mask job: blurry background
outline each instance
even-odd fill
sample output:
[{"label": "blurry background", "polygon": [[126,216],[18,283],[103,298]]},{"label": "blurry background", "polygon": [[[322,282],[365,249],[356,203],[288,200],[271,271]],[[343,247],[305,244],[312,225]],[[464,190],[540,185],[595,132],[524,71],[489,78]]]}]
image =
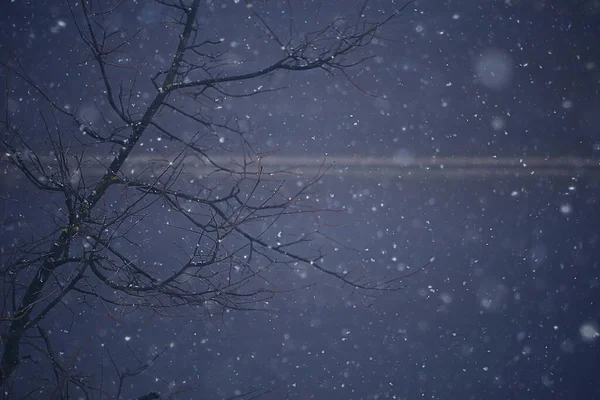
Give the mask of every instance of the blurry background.
[{"label": "blurry background", "polygon": [[[276,313],[229,313],[221,320],[200,322],[184,317],[169,321],[132,318],[119,326],[102,322],[89,310],[88,324],[66,328],[56,319],[57,337],[67,350],[86,342],[77,365],[96,365],[101,343],[85,341],[95,331],[128,361],[126,346],[145,356],[166,345],[172,347],[141,380],[131,381],[142,390],[152,386],[163,392],[196,386],[197,390],[175,398],[222,398],[254,388],[277,388],[267,399],[502,399],[593,398],[600,395],[597,367],[599,326],[600,197],[600,5],[597,0],[419,1],[384,29],[381,40],[367,49],[374,57],[351,71],[352,81],[318,72],[271,77],[290,89],[233,101],[226,106],[248,120],[248,137],[259,152],[275,151],[278,163],[304,166],[308,176],[323,159],[335,165],[317,187],[314,200],[333,208],[347,208],[347,213],[324,213],[320,218],[326,233],[341,245],[330,242],[325,264],[374,271],[408,272],[435,257],[434,264],[406,281],[405,291],[367,296],[357,294],[311,270],[281,276],[281,287],[297,287],[317,281],[318,285],[282,295],[271,303]],[[56,95],[77,104],[90,122],[98,118],[93,98],[86,98],[85,87],[95,85],[75,64],[84,60],[68,10],[60,1],[16,1],[4,3],[0,18],[0,57],[18,55],[30,74]],[[201,17],[207,36],[226,39],[233,59],[261,62],[277,55],[278,49],[260,38],[243,1],[208,1]],[[114,23],[119,26],[144,26],[139,47],[124,50],[123,59],[143,60],[145,78],[168,59],[174,42],[161,31],[161,7],[153,1],[130,1]],[[291,12],[298,27],[356,12],[358,5],[352,0],[267,2],[264,19],[285,32]],[[30,188],[5,174],[2,184],[1,243],[8,243],[19,231],[18,218],[44,218]],[[37,106],[25,92],[2,99],[17,116],[29,115]],[[402,4],[394,1],[371,0],[370,15],[382,17]],[[300,218],[280,227],[291,234],[312,224]],[[157,216],[156,233],[164,220]]]}]

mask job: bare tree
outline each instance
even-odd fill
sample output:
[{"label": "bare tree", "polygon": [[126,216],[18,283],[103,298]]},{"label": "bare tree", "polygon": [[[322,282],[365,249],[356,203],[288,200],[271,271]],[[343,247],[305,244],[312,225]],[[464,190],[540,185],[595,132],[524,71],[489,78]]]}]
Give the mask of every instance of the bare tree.
[{"label": "bare tree", "polygon": [[[265,154],[257,153],[246,136],[248,122],[232,113],[225,105],[230,98],[255,96],[278,89],[269,79],[274,73],[317,70],[350,78],[346,70],[365,60],[362,50],[401,9],[373,22],[367,18],[367,3],[358,8],[356,20],[336,19],[312,32],[299,34],[291,22],[287,34],[278,33],[255,8],[248,8],[260,38],[278,46],[281,56],[251,70],[231,59],[228,45],[219,38],[206,38],[198,17],[206,3],[199,0],[156,0],[168,29],[179,30],[170,61],[149,75],[151,66],[121,60],[145,31],[115,29],[110,23],[125,1],[65,1],[88,58],[80,61],[97,79],[77,96],[94,98],[99,119],[92,123],[80,109],[67,106],[45,82],[36,81],[16,56],[1,62],[6,95],[21,84],[43,103],[37,116],[17,122],[7,106],[2,120],[1,161],[17,169],[34,188],[48,224],[28,223],[29,234],[16,237],[1,249],[2,303],[2,353],[0,380],[4,393],[28,396],[17,379],[20,373],[36,383],[29,393],[32,398],[52,394],[52,398],[123,396],[123,381],[149,369],[153,363],[139,360],[133,369],[121,370],[109,352],[100,372],[83,374],[72,367],[75,361],[56,355],[45,322],[67,310],[77,325],[78,306],[104,310],[107,319],[117,321],[128,313],[143,311],[164,316],[175,315],[183,307],[198,316],[214,316],[225,310],[265,309],[265,301],[286,288],[278,288],[269,277],[275,271],[293,271],[300,263],[333,277],[354,290],[397,291],[404,276],[373,281],[323,264],[321,250],[309,246],[317,231],[282,236],[273,230],[279,219],[323,212],[306,198],[323,173],[319,173],[294,192],[285,183],[286,170],[268,170],[264,165]],[[163,228],[177,232],[177,241],[166,243],[156,231],[158,214],[169,217]],[[146,153],[142,143],[151,137],[168,145],[168,154]],[[110,367],[116,384],[106,384]],[[152,391],[140,398],[159,398]],[[163,245],[178,251],[156,251]],[[146,99],[141,95],[147,88],[152,94]]]}]

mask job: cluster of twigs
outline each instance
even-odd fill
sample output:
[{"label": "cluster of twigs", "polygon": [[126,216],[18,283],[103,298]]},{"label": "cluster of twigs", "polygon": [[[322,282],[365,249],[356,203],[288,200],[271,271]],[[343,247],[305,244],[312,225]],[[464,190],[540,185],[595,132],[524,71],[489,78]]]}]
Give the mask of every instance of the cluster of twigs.
[{"label": "cluster of twigs", "polygon": [[[377,22],[366,20],[366,2],[359,10],[354,24],[335,20],[313,32],[284,38],[255,11],[250,11],[261,29],[280,49],[280,57],[255,70],[233,74],[226,73],[228,49],[219,39],[205,38],[197,19],[202,0],[157,0],[166,10],[165,17],[180,29],[169,66],[151,75],[153,94],[146,102],[140,102],[141,70],[133,66],[128,83],[117,78],[123,66],[115,59],[139,38],[141,28],[132,32],[108,29],[110,19],[124,3],[106,4],[84,0],[77,3],[67,2],[77,32],[94,65],[105,106],[98,106],[101,123],[92,123],[77,110],[66,108],[43,83],[35,81],[18,59],[0,60],[9,96],[9,82],[20,81],[47,105],[38,112],[39,125],[14,120],[7,107],[2,124],[0,143],[2,162],[18,170],[44,199],[45,204],[55,204],[47,226],[36,226],[29,237],[19,237],[1,251],[2,301],[2,357],[0,367],[0,384],[6,394],[12,392],[20,363],[33,356],[51,365],[50,373],[39,371],[38,385],[22,397],[51,392],[53,398],[69,398],[76,393],[92,399],[95,392],[104,397],[109,389],[92,373],[75,372],[71,362],[60,362],[43,321],[66,308],[77,318],[71,298],[78,298],[77,304],[102,307],[107,319],[118,322],[121,316],[138,309],[168,317],[183,306],[211,316],[226,310],[264,309],[264,302],[281,291],[267,277],[274,266],[291,268],[301,262],[354,288],[365,290],[397,290],[403,277],[374,281],[329,269],[320,263],[322,253],[302,247],[312,240],[311,234],[299,234],[288,240],[272,240],[271,230],[280,218],[323,211],[302,202],[323,173],[319,173],[293,193],[273,171],[266,171],[244,135],[246,129],[235,115],[230,115],[219,106],[226,98],[254,96],[277,89],[268,85],[252,91],[244,90],[244,82],[265,78],[279,71],[298,72],[320,69],[328,73],[338,73],[349,78],[346,70],[365,60],[357,51],[371,43],[382,26],[395,17],[400,10]],[[126,163],[133,153],[140,150],[143,138],[152,135],[170,144],[171,153],[132,172]],[[164,244],[153,217],[167,212],[169,228],[181,234],[169,262],[155,262],[150,255]],[[149,362],[138,360],[136,368],[123,371],[107,349],[117,382],[115,399],[122,395],[124,380],[146,372],[163,352],[158,352]],[[217,132],[235,137],[239,145],[238,158],[226,164],[214,156],[224,147]],[[191,169],[201,166],[211,173],[194,178]],[[159,398],[152,391],[139,399]],[[183,125],[195,134],[183,134]],[[244,398],[255,396],[259,392],[248,392]]]}]

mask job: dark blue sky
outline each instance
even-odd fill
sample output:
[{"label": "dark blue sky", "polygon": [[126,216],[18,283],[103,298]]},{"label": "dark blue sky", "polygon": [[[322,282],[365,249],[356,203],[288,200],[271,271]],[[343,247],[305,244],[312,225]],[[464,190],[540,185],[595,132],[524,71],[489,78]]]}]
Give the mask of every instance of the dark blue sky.
[{"label": "dark blue sky", "polygon": [[[276,151],[280,157],[382,159],[402,164],[433,157],[466,160],[474,176],[402,178],[376,168],[346,175],[331,173],[316,185],[312,201],[347,212],[321,214],[317,222],[307,217],[283,219],[273,228],[285,235],[313,229],[317,223],[331,240],[315,241],[311,247],[325,246],[325,265],[375,276],[411,271],[435,256],[435,263],[406,281],[406,289],[391,293],[358,293],[306,266],[272,274],[281,289],[317,283],[309,288],[281,294],[269,304],[276,312],[227,312],[222,319],[199,321],[185,314],[175,320],[131,314],[119,324],[104,320],[102,310],[82,308],[77,315],[58,314],[45,322],[68,364],[74,358],[79,370],[96,371],[102,361],[102,341],[120,356],[123,367],[132,361],[128,348],[145,359],[164,346],[170,349],[127,390],[130,397],[151,389],[166,393],[192,388],[172,398],[225,398],[255,388],[275,390],[264,399],[567,399],[600,397],[597,363],[599,326],[600,220],[600,7],[596,0],[416,1],[381,31],[381,36],[358,56],[374,56],[348,72],[352,80],[315,71],[271,76],[231,88],[243,92],[266,86],[290,88],[226,102],[223,107],[243,120],[247,138],[258,152]],[[77,109],[93,124],[102,121],[97,109],[106,109],[96,72],[82,47],[67,7],[61,1],[17,1],[3,4],[0,19],[0,61],[20,60],[26,72],[55,98]],[[139,66],[140,108],[153,90],[148,78],[169,62],[177,32],[165,23],[160,5],[152,1],[129,1],[110,19],[115,28],[142,29],[134,44],[123,49],[119,77],[126,80],[134,76],[130,66]],[[230,53],[225,73],[249,70],[276,58],[279,50],[255,25],[244,2],[216,0],[201,6],[202,35],[224,39]],[[40,197],[33,188],[4,175],[2,184],[0,246],[29,233],[17,221],[33,221],[40,230],[54,229],[47,211],[53,199]],[[306,1],[290,2],[272,1],[255,9],[284,36],[290,13],[300,34],[337,16],[350,15],[359,8],[354,1]],[[522,176],[486,176],[477,159],[572,157],[562,175],[531,176],[525,165]],[[146,260],[169,258],[179,234],[163,228],[172,216],[163,211],[144,223],[146,239],[166,244],[143,249]],[[10,78],[16,89],[0,102],[0,106],[33,127],[41,127],[36,96]],[[169,154],[167,146],[150,134],[136,155]],[[402,3],[373,0],[368,10],[370,18],[383,18]],[[43,137],[33,128],[24,134],[36,149],[43,147]],[[171,118],[172,129],[189,130],[187,123]],[[229,149],[236,138],[217,131]],[[587,171],[577,167],[584,158],[596,165]]]}]

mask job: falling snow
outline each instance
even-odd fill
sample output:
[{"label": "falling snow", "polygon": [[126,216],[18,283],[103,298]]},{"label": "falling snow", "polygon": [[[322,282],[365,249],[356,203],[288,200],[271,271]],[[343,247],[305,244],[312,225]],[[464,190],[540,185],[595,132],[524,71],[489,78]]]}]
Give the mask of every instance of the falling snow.
[{"label": "falling snow", "polygon": [[[597,294],[600,283],[600,190],[600,54],[598,1],[414,2],[356,51],[331,58],[317,46],[292,51],[330,22],[333,34],[318,36],[319,43],[344,46],[339,36],[392,14],[399,2],[368,2],[361,16],[343,2],[202,1],[192,34],[203,45],[189,48],[177,65],[186,71],[171,81],[165,80],[183,34],[179,20],[192,2],[118,2],[88,1],[94,37],[115,53],[85,48],[92,38],[77,1],[73,20],[68,8],[11,0],[0,14],[0,62],[11,66],[2,70],[1,206],[0,245],[6,283],[19,282],[7,296],[1,330],[7,333],[13,316],[29,282],[47,282],[31,312],[42,321],[29,330],[14,390],[22,397],[33,387],[52,387],[39,396],[61,396],[59,386],[78,388],[89,380],[110,394],[119,385],[118,373],[135,375],[123,385],[122,398],[138,398],[151,390],[166,398],[248,398],[323,399],[508,399],[599,398],[596,352],[600,335]],[[202,295],[202,300],[177,309],[169,296],[145,297],[175,284]],[[143,117],[157,96],[167,99],[149,125]],[[113,162],[132,146],[131,133],[143,133],[124,164]],[[393,281],[397,292],[348,286],[349,281],[380,288]],[[110,190],[98,201],[89,185],[100,182]],[[72,158],[69,169],[55,167],[62,151]],[[34,166],[32,176],[20,176],[22,163]],[[306,66],[325,55],[328,62],[312,70]],[[268,69],[259,79],[241,79],[247,74]],[[256,236],[240,249],[246,230]],[[67,237],[70,250],[53,251]],[[258,208],[288,201],[286,208]],[[222,295],[238,296],[234,307]],[[108,62],[105,76],[96,59]],[[34,89],[20,75],[40,84]],[[47,269],[68,261],[68,268]],[[78,290],[62,294],[70,283]],[[245,295],[258,289],[258,299]],[[153,185],[139,183],[151,176]]]}]

